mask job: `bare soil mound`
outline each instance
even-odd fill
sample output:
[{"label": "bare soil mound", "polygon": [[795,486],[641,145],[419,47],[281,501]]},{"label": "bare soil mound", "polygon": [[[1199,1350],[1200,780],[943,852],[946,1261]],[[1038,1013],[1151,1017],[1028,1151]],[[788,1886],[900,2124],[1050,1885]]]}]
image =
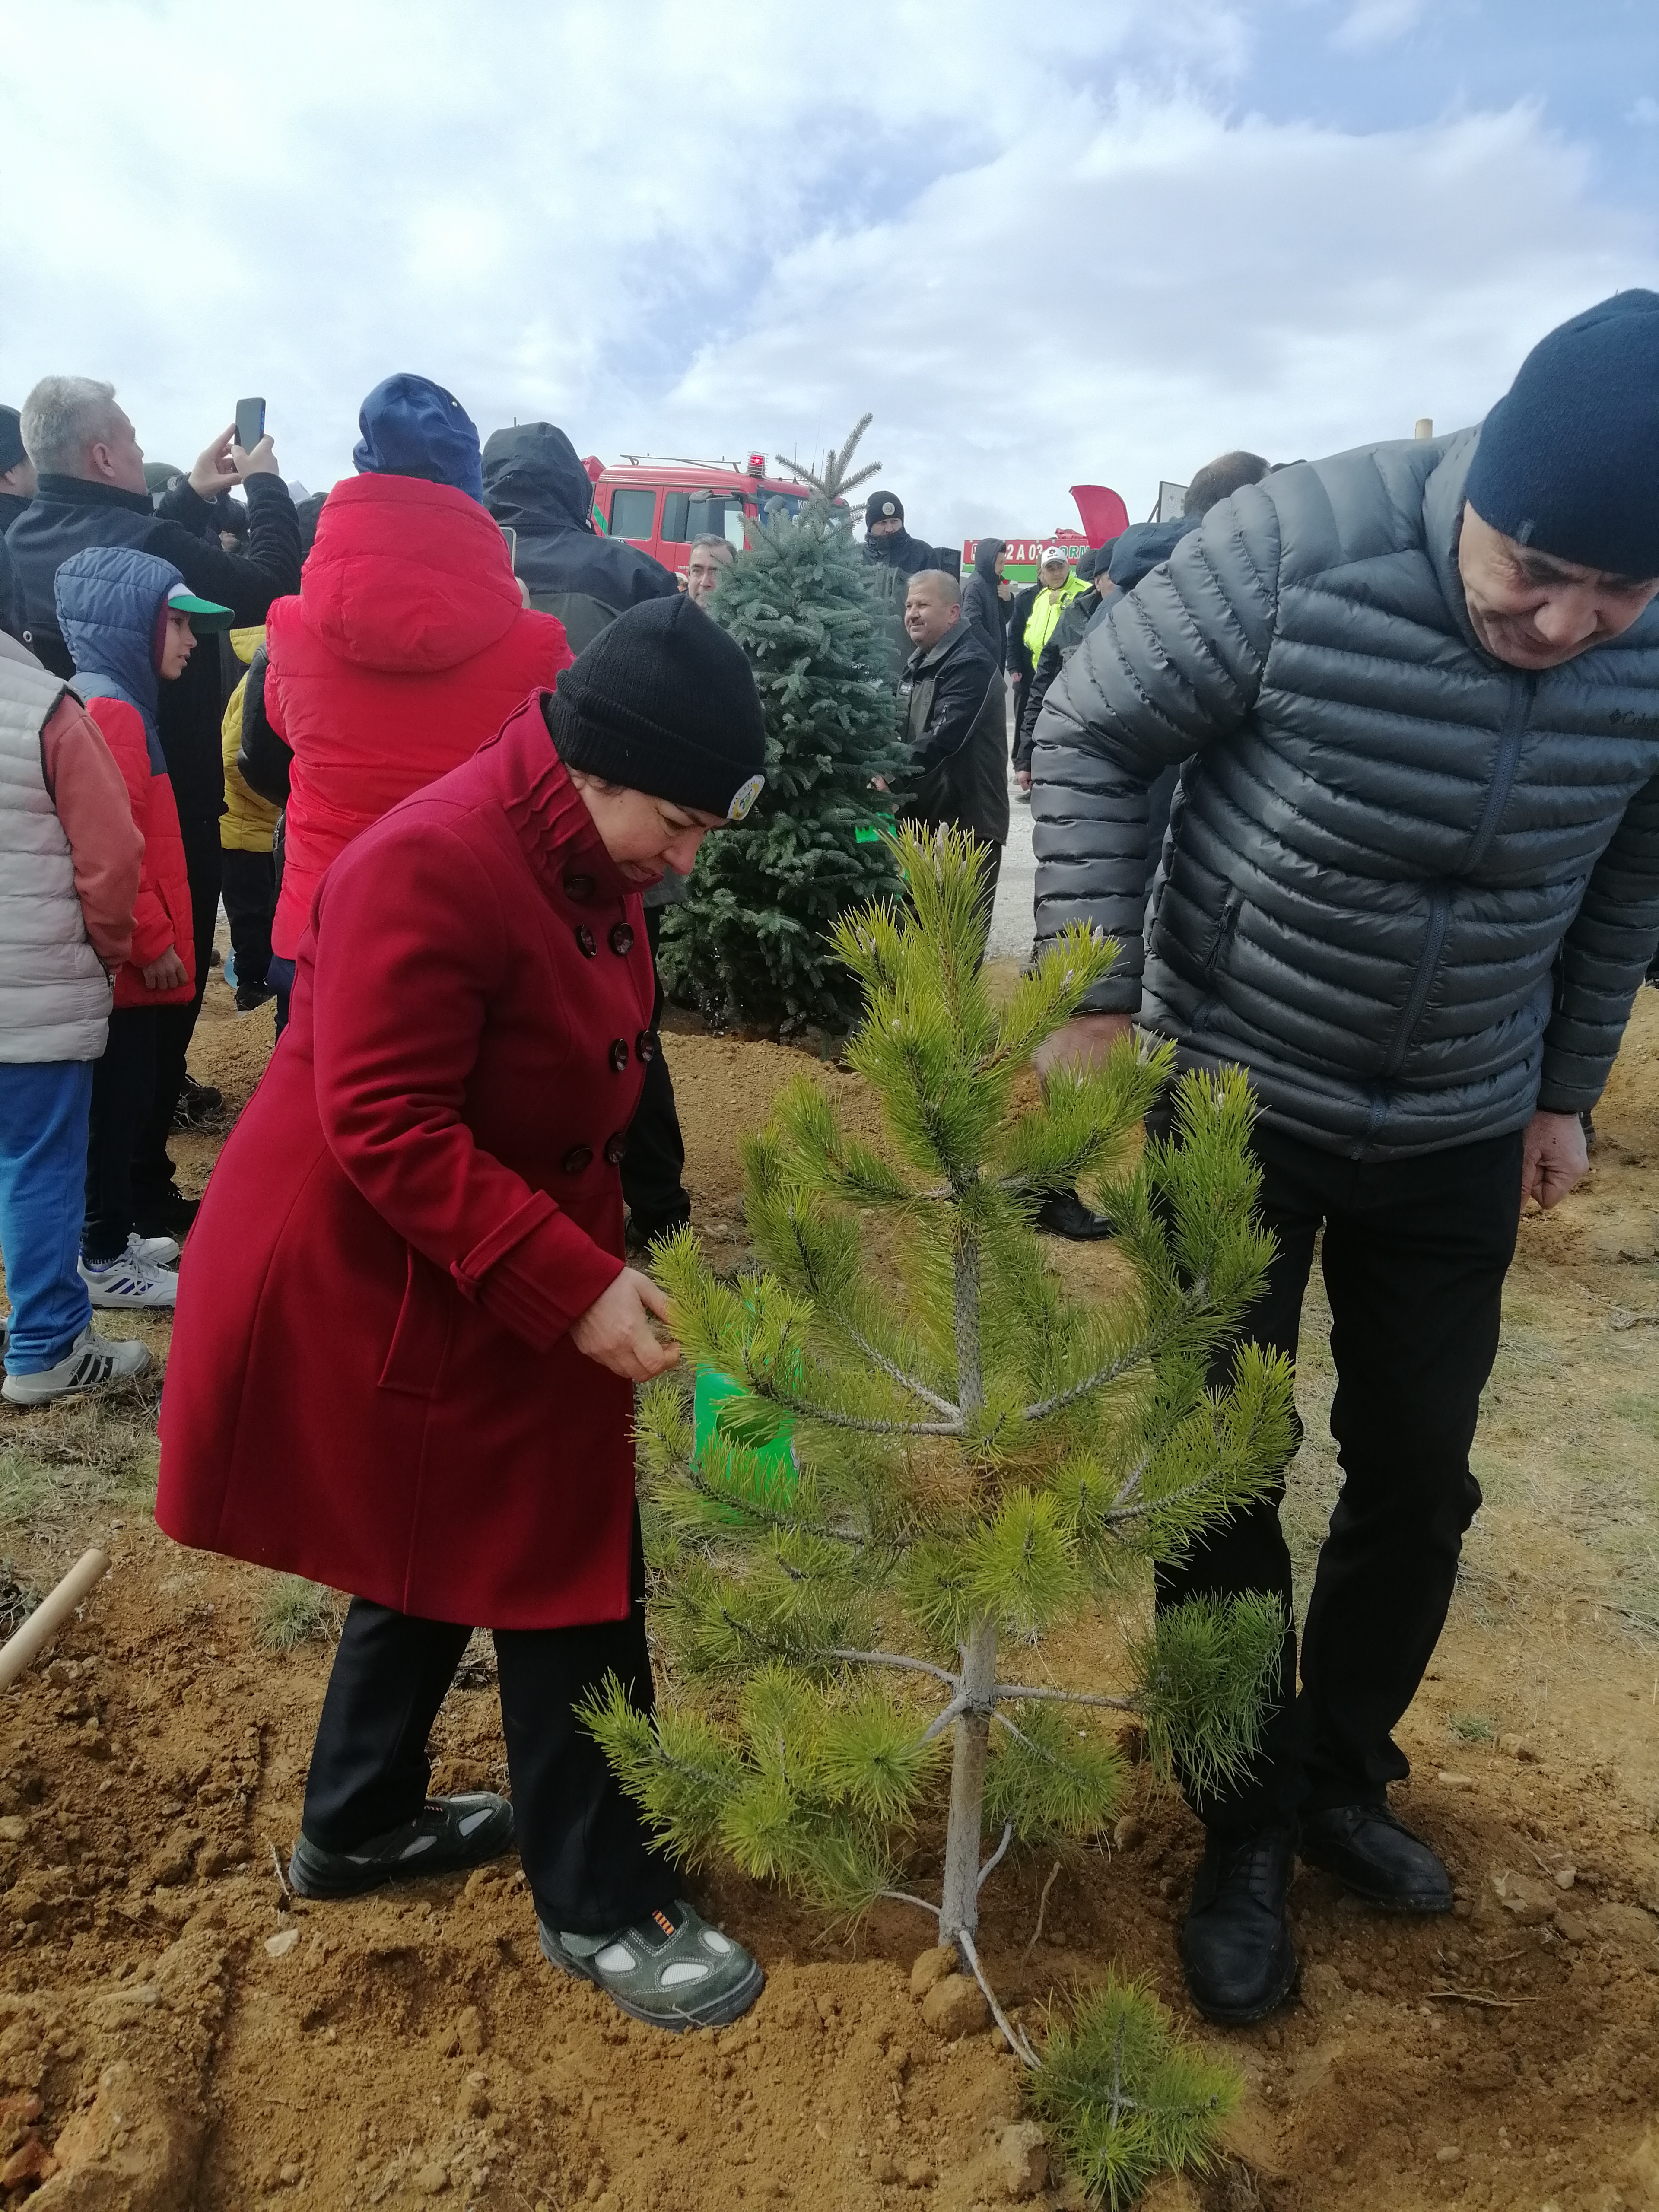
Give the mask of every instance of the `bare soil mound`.
[{"label": "bare soil mound", "polygon": [[[8,2203],[244,2212],[275,2202],[711,2212],[755,2201],[850,2212],[1077,2201],[1009,2130],[1020,2116],[1018,2071],[983,2033],[946,2045],[925,2027],[908,1978],[927,1923],[887,1907],[850,1943],[763,1889],[723,1876],[691,1891],[757,1949],[769,1984],[751,2018],[720,2035],[657,2036],[545,1966],[514,1863],[341,1905],[289,1899],[276,1872],[295,1831],[312,1729],[329,1665],[328,1620],[286,1654],[268,1649],[272,1578],[167,1544],[148,1519],[155,1390],[31,1415],[0,1412],[0,1544],[8,1585],[42,1591],[89,1540],[108,1543],[116,1567],[50,1655],[0,1705],[0,2184]],[[1398,2212],[1439,2203],[1596,2212],[1659,2204],[1659,994],[1645,992],[1603,1109],[1591,1180],[1553,1215],[1525,1223],[1475,1467],[1486,1492],[1447,1633],[1401,1735],[1415,1770],[1396,1802],[1446,1856],[1460,1886],[1455,1917],[1424,1925],[1374,1917],[1304,1870],[1291,1899],[1304,1969],[1299,1998],[1261,2028],[1209,2037],[1243,2068],[1250,2087],[1226,2167],[1204,2185],[1159,2184],[1149,2205]],[[1175,1944],[1200,1833],[1182,1807],[1146,1790],[1116,1841],[1066,1863],[1011,1856],[985,1893],[990,1970],[1027,2019],[1116,1960],[1187,2014]],[[700,1225],[734,1260],[744,1249],[737,1143],[802,1054],[677,1028],[668,1039]],[[1334,1486],[1322,1310],[1310,1301],[1297,1393],[1308,1432],[1287,1509],[1304,1581]],[[488,1660],[467,1668],[438,1726],[439,1789],[505,1779]],[[216,977],[193,1061],[239,1107],[270,1049],[270,1012],[237,1020]],[[1062,1680],[1109,1672],[1115,1626],[1043,1655]],[[1054,1261],[1081,1285],[1114,1265],[1109,1249],[1057,1248]],[[200,1184],[219,1140],[179,1140],[182,1179]],[[131,1324],[164,1352],[165,1322]]]}]

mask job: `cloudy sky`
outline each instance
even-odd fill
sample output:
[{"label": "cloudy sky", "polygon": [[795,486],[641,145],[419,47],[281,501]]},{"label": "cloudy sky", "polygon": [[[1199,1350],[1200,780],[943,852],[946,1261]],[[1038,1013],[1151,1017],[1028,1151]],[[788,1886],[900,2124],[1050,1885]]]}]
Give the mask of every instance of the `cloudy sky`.
[{"label": "cloudy sky", "polygon": [[988,0],[295,0],[251,12],[168,0],[0,0],[7,214],[0,250],[0,397],[16,404],[37,374],[71,370],[112,378],[151,457],[187,465],[245,392],[264,393],[284,471],[316,489],[348,471],[358,402],[384,374],[413,368],[450,386],[484,432],[514,417],[561,422],[584,453],[811,453],[872,409],[867,446],[924,536],[1048,530],[1070,518],[1073,480],[1110,483],[1139,519],[1158,488],[1233,445],[1285,459],[1479,417],[1545,329],[1620,285],[1659,285],[1659,5],[1639,0],[1094,0],[1026,9]]}]

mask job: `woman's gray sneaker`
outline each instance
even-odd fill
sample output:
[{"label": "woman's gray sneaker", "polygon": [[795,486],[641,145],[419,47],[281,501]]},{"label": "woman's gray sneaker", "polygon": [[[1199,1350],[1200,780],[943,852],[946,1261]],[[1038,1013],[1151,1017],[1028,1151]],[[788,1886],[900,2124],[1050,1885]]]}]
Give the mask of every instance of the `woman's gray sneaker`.
[{"label": "woman's gray sneaker", "polygon": [[735,2021],[753,2005],[764,1986],[763,1970],[744,1948],[708,1924],[684,1899],[610,1936],[595,1937],[555,1931],[538,1923],[543,1954],[568,1972],[593,1982],[633,2018],[676,2033],[696,2027],[719,2027]]},{"label": "woman's gray sneaker", "polygon": [[350,1852],[327,1851],[301,1833],[289,1861],[289,1879],[296,1893],[313,1899],[337,1899],[363,1893],[391,1881],[474,1867],[501,1854],[514,1841],[514,1815],[509,1802],[490,1792],[473,1792],[428,1802],[417,1819],[368,1840]]}]

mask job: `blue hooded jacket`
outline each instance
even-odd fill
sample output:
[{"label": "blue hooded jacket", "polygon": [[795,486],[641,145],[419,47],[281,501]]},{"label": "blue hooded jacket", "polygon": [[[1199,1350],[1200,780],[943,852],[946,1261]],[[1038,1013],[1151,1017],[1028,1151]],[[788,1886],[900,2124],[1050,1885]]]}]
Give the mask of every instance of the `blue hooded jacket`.
[{"label": "blue hooded jacket", "polygon": [[137,710],[144,726],[152,775],[167,774],[158,732],[159,678],[154,656],[158,629],[168,593],[185,580],[172,563],[125,545],[90,546],[70,556],[57,569],[54,594],[59,629],[75,664],[74,689],[82,697],[101,696],[122,700]]},{"label": "blue hooded jacket", "polygon": [[459,402],[447,391],[424,377],[402,373],[386,379],[368,395],[360,411],[361,438],[352,454],[357,472],[401,475],[449,485],[483,504],[480,442],[477,429]]}]

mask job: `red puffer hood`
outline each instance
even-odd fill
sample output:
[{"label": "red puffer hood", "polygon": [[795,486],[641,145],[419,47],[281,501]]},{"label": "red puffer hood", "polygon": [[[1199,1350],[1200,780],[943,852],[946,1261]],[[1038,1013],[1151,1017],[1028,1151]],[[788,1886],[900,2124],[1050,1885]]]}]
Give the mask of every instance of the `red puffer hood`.
[{"label": "red puffer hood", "polygon": [[364,667],[415,675],[451,668],[489,648],[512,628],[524,605],[500,528],[481,505],[458,489],[413,477],[372,473],[341,482],[328,495],[302,577],[300,602],[304,625],[336,655]]}]

